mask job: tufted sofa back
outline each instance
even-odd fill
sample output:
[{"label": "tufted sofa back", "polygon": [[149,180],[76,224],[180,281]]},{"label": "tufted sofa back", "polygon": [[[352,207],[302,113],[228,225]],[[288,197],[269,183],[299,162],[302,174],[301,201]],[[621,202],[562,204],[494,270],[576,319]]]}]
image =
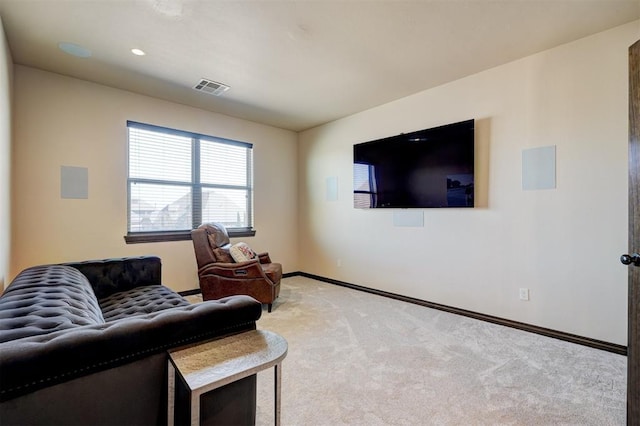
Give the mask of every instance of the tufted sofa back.
[{"label": "tufted sofa back", "polygon": [[105,298],[119,292],[130,290],[136,287],[152,285],[161,285],[161,258],[154,256],[140,256],[136,257],[116,258],[69,263],[64,264],[78,270],[87,278],[93,289],[95,296],[98,300]]}]

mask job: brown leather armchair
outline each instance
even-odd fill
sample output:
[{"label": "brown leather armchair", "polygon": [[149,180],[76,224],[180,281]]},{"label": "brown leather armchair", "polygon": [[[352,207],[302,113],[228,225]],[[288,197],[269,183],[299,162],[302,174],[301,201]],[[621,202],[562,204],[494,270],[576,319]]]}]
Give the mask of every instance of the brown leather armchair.
[{"label": "brown leather armchair", "polygon": [[268,253],[258,253],[258,259],[243,262],[235,263],[229,252],[231,246],[227,231],[223,225],[218,223],[207,223],[191,231],[191,233],[198,269],[199,282],[203,300],[212,300],[234,295],[248,295],[262,303],[268,305],[268,312],[271,312],[273,303],[279,294],[282,275],[282,267],[280,263],[272,263]]}]

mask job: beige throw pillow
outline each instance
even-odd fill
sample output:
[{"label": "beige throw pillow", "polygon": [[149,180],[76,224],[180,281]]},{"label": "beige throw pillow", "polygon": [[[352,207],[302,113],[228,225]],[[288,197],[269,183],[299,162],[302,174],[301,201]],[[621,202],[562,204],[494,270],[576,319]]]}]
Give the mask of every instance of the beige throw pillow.
[{"label": "beige throw pillow", "polygon": [[258,259],[258,255],[244,242],[240,242],[231,246],[229,252],[234,260],[237,262],[243,262],[251,260]]}]

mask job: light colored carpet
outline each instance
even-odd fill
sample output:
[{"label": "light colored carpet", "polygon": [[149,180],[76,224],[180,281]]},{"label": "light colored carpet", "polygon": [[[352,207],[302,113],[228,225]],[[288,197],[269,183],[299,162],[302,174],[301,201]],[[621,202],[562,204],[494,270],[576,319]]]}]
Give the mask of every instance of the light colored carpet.
[{"label": "light colored carpet", "polygon": [[[257,328],[274,331],[287,339],[290,349],[282,367],[282,425],[291,425],[624,425],[626,421],[626,357],[534,334],[300,277],[283,279],[280,296],[271,313],[264,311]],[[273,369],[258,373],[257,425],[273,425]]]}]

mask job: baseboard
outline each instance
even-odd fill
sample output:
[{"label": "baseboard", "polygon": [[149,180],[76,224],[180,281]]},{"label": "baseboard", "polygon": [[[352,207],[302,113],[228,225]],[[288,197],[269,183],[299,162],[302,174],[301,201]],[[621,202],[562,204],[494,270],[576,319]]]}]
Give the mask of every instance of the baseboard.
[{"label": "baseboard", "polygon": [[198,294],[202,293],[201,292],[201,290],[199,288],[197,289],[182,291],[178,292],[178,294],[184,297],[185,296],[190,296]]},{"label": "baseboard", "polygon": [[402,295],[366,287],[303,272],[285,274],[289,277],[301,276],[340,286],[418,305],[476,319],[537,334],[609,352],[626,356],[628,351],[626,346],[611,343],[542,327],[471,311],[427,301]]}]

